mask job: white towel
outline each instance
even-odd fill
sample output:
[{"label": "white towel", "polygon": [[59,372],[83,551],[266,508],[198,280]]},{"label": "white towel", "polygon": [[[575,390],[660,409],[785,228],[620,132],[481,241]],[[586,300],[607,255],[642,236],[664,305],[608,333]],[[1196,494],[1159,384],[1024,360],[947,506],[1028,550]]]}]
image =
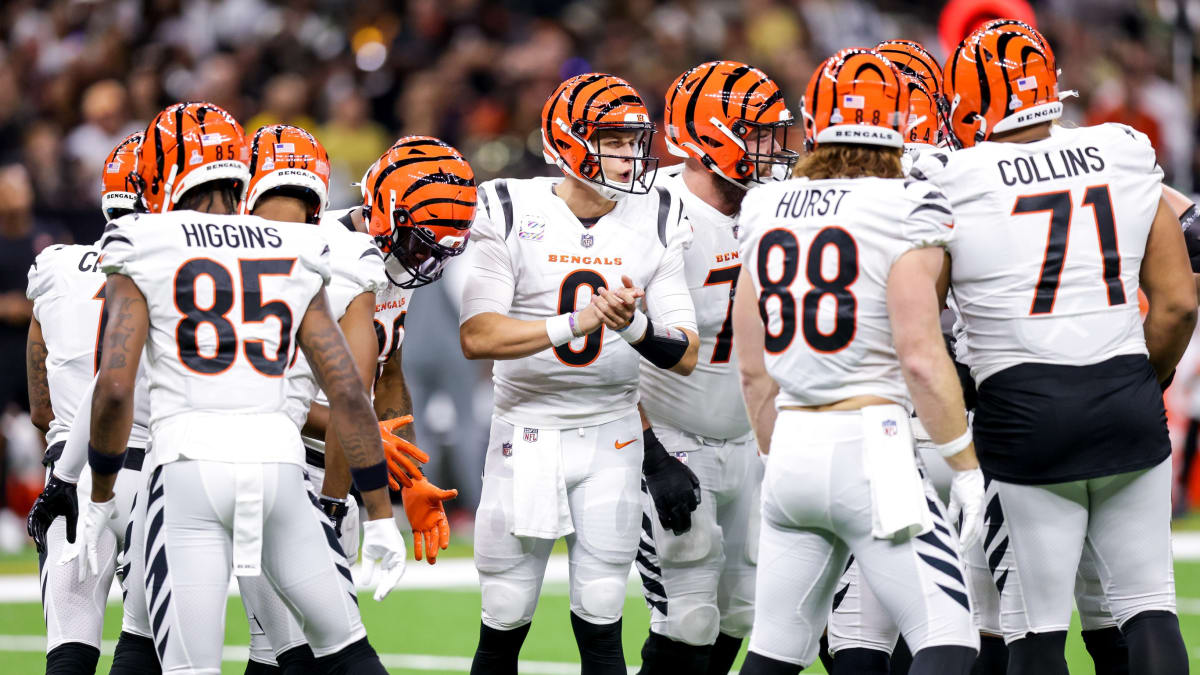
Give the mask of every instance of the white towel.
[{"label": "white towel", "polygon": [[864,467],[869,480],[872,502],[872,535],[879,539],[902,540],[928,532],[934,525],[928,509],[922,481],[917,469],[913,438],[907,411],[902,406],[890,404],[864,407],[861,411],[863,435]]},{"label": "white towel", "polygon": [[241,577],[259,576],[261,571],[262,532],[263,520],[263,464],[235,464],[235,504],[233,526],[233,561],[234,575]]},{"label": "white towel", "polygon": [[560,430],[514,426],[512,442],[513,498],[513,535],[517,536],[550,539],[557,539],[574,532],[567,496],[562,463]]}]

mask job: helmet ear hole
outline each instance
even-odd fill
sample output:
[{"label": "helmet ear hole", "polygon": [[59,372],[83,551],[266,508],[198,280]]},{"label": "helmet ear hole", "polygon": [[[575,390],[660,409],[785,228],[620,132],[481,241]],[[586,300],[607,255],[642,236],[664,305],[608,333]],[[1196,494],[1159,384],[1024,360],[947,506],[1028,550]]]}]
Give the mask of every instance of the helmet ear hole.
[{"label": "helmet ear hole", "polygon": [[748,162],[743,161],[736,163],[735,169],[736,173],[740,176],[744,176],[752,172],[752,168]]}]

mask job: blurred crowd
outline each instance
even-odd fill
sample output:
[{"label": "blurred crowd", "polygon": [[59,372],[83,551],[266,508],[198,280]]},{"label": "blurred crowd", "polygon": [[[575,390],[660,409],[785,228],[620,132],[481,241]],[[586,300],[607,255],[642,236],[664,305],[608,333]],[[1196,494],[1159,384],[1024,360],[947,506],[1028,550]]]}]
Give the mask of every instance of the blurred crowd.
[{"label": "blurred crowd", "polygon": [[[815,65],[839,48],[901,37],[917,40],[944,57],[936,26],[942,3],[896,0],[354,0],[8,0],[0,5],[0,350],[0,409],[4,413],[5,501],[21,514],[40,483],[36,434],[18,417],[25,402],[23,349],[30,308],[23,295],[25,272],[35,253],[52,242],[94,242],[104,225],[99,206],[100,165],[115,144],[171,101],[202,98],[224,106],[242,121],[249,135],[262,124],[285,122],[308,128],[326,146],[333,163],[332,206],[351,206],[359,195],[353,184],[395,137],[407,134],[435,134],[462,150],[480,178],[545,174],[537,122],[545,98],[565,77],[594,70],[619,74],[638,88],[654,114],[661,113],[666,86],[687,67],[712,59],[735,59],[761,67],[779,83],[794,110]],[[1200,26],[1200,15],[1180,21],[1174,0],[1044,0],[1032,3],[1056,53],[1064,88],[1079,89],[1080,98],[1068,104],[1068,119],[1078,123],[1119,120],[1142,130],[1154,141],[1169,180],[1186,192],[1200,189],[1200,157],[1193,148],[1198,88],[1191,86],[1197,54],[1189,36]],[[420,441],[449,452],[443,480],[464,491],[462,506],[471,507],[489,411],[488,369],[444,354],[445,332],[457,329],[454,280],[417,293],[404,358],[417,399]],[[0,516],[0,548],[7,540]],[[659,138],[659,155],[670,162]]]}]

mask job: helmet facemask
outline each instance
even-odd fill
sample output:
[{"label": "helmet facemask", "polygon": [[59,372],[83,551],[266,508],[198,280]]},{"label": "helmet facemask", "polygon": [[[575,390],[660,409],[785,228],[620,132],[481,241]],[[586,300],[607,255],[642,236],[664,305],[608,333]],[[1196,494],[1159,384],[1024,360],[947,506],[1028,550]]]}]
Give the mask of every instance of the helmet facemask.
[{"label": "helmet facemask", "polygon": [[793,122],[790,116],[786,119],[771,123],[763,123],[742,119],[735,120],[731,128],[725,126],[719,119],[713,118],[709,122],[743,149],[743,156],[733,168],[737,176],[726,176],[723,172],[717,171],[719,175],[744,188],[749,188],[751,183],[760,184],[782,181],[790,178],[792,170],[800,155],[787,147],[787,133]]},{"label": "helmet facemask", "polygon": [[[557,120],[564,132],[578,140],[588,150],[577,170],[573,170],[560,159],[560,166],[573,176],[583,181],[607,199],[615,201],[629,194],[647,194],[653,186],[658,168],[658,158],[651,154],[654,126],[651,122],[597,123],[579,120],[568,128],[564,122]],[[618,154],[604,151],[604,138],[622,133],[633,133],[631,144],[634,150],[632,154]],[[611,176],[604,170],[604,159],[630,163],[623,181],[620,176]]]}]

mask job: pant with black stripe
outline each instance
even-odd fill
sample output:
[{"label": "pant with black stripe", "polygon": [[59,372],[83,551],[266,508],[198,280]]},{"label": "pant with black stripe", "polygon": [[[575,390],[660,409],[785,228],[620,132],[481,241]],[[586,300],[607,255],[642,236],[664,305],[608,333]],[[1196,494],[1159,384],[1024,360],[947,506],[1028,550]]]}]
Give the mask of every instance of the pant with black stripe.
[{"label": "pant with black stripe", "polygon": [[988,487],[998,495],[996,539],[1009,541],[994,563],[994,575],[1004,579],[1000,595],[1000,621],[1006,643],[1032,632],[1043,633],[1068,630],[1073,596],[1083,587],[1092,589],[1079,604],[1085,619],[1085,629],[1094,630],[1112,625],[1103,620],[1107,613],[1118,626],[1144,611],[1176,611],[1170,532],[1171,462],[1169,458],[1152,468],[1093,479],[1048,485],[1021,485],[995,480]]},{"label": "pant with black stripe", "polygon": [[973,619],[957,542],[936,499],[926,499],[936,527],[927,533],[901,542],[876,539],[871,535],[872,523],[870,490],[863,461],[861,415],[856,411],[814,413],[781,410],[777,419],[763,485],[762,521],[756,585],[757,607],[749,649],[766,657],[806,667],[815,661],[839,579],[853,553],[863,580],[902,633],[914,653],[933,646],[961,646],[978,650],[979,636]]},{"label": "pant with black stripe", "polygon": [[692,515],[692,528],[681,536],[661,527],[653,501],[642,483],[642,533],[635,565],[641,577],[644,596],[650,611],[652,632],[689,645],[712,645],[720,632],[740,639],[748,635],[753,622],[755,565],[758,543],[760,487],[764,470],[753,437],[737,440],[704,439],[652,419],[656,435],[667,449],[695,473],[702,487],[702,500]]},{"label": "pant with black stripe", "polygon": [[365,636],[350,575],[333,529],[305,485],[302,466],[276,463],[247,465],[193,460],[171,462],[156,469],[149,480],[145,532],[146,586],[151,627],[164,672],[220,674],[227,589],[233,565],[233,526],[237,477],[249,467],[262,473],[262,573],[297,618],[316,657],[330,655]]}]

